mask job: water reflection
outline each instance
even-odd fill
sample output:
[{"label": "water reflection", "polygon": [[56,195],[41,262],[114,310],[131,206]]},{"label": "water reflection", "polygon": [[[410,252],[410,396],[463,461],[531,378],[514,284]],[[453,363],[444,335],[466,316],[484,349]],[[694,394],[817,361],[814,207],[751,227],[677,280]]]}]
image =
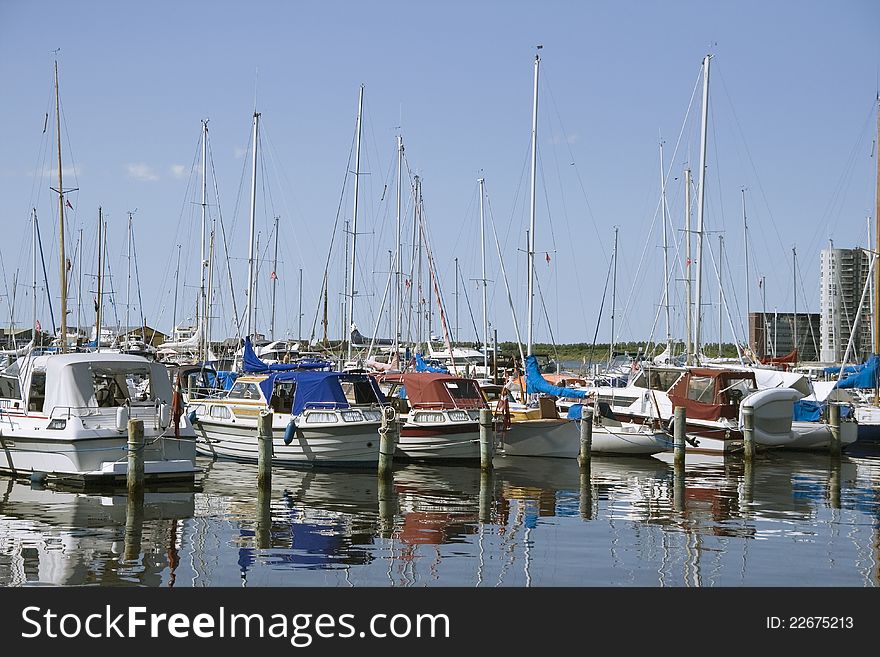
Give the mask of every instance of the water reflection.
[{"label": "water reflection", "polygon": [[689,455],[683,468],[676,469],[669,458],[593,456],[588,470],[581,470],[575,460],[499,456],[491,473],[467,466],[395,465],[392,477],[380,481],[374,470],[346,471],[274,469],[270,488],[258,489],[256,464],[204,460],[204,475],[196,490],[145,494],[142,506],[123,496],[42,489],[0,478],[0,585],[215,586],[559,586],[563,585],[710,586],[880,586],[880,458],[873,452],[850,452],[838,461],[824,454],[767,453],[748,465],[738,458]]}]

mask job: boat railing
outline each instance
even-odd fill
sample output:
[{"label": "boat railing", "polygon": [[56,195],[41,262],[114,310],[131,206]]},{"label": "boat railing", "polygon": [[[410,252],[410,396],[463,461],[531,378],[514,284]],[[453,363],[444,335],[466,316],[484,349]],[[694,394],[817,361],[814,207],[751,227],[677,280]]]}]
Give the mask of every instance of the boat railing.
[{"label": "boat railing", "polygon": [[[118,409],[122,407],[69,406],[55,406],[48,415],[50,420],[56,419],[87,418],[92,421],[97,421],[99,426],[103,426],[116,427]],[[149,405],[133,405],[127,406],[128,412],[128,419],[138,419],[144,421],[144,425],[156,429],[159,425],[159,416],[156,404]]]}]

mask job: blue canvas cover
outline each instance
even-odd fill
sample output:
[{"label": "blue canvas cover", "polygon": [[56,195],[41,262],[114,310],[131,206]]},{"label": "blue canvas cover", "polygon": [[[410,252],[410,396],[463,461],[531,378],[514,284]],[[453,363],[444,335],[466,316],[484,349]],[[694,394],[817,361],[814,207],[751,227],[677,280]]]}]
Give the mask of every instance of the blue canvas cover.
[{"label": "blue canvas cover", "polygon": [[352,374],[327,371],[318,371],[301,370],[297,371],[274,372],[259,384],[264,395],[270,404],[275,383],[295,382],[294,398],[292,408],[292,415],[298,415],[309,405],[332,404],[340,408],[348,408],[350,405],[342,388],[342,382],[365,383],[370,386],[378,403],[386,404],[386,399],[373,378],[363,374]]},{"label": "blue canvas cover", "polygon": [[416,363],[415,371],[420,372],[448,373],[448,369],[444,367],[436,367],[428,365],[424,360],[421,354],[416,353],[415,357]]},{"label": "blue canvas cover", "polygon": [[258,373],[270,371],[289,371],[307,369],[325,369],[331,367],[331,362],[320,360],[300,360],[295,363],[284,364],[278,363],[267,364],[256,355],[249,337],[246,337],[244,342],[243,363],[243,371],[246,373]]},{"label": "blue canvas cover", "polygon": [[880,369],[880,358],[875,354],[870,356],[866,362],[860,366],[858,370],[842,379],[834,387],[846,389],[851,388],[874,388],[877,384],[878,369]]},{"label": "blue canvas cover", "polygon": [[540,372],[536,356],[531,355],[526,358],[526,380],[527,394],[542,393],[559,397],[583,399],[588,396],[587,391],[557,386],[553,385],[546,381]]}]

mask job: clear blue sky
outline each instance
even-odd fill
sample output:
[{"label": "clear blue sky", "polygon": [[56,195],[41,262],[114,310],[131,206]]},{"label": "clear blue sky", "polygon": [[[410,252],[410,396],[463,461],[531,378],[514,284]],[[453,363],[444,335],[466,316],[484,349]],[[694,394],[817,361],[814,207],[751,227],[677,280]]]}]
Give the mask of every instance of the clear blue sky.
[{"label": "clear blue sky", "polygon": [[[455,324],[454,263],[456,256],[477,325],[480,321],[477,179],[483,175],[523,333],[525,321],[525,234],[528,224],[528,167],[535,46],[541,44],[536,270],[556,342],[592,342],[609,271],[614,226],[619,227],[615,332],[618,340],[648,338],[662,295],[658,140],[663,137],[671,220],[680,243],[684,218],[682,171],[687,164],[698,174],[701,61],[712,52],[705,229],[717,261],[718,234],[724,234],[723,283],[739,336],[744,329],[746,288],[741,189],[747,188],[751,310],[762,309],[758,278],[766,277],[766,309],[793,310],[792,247],[798,248],[799,310],[818,310],[818,253],[832,238],[838,247],[863,245],[874,214],[876,103],[880,65],[880,4],[872,0],[836,2],[335,2],[63,2],[0,0],[0,206],[3,324],[8,320],[13,277],[18,272],[16,322],[30,323],[30,207],[38,209],[57,319],[57,201],[48,188],[57,185],[52,70],[58,47],[66,187],[74,187],[67,224],[69,253],[84,229],[84,274],[95,272],[95,220],[100,205],[109,223],[109,249],[116,308],[104,310],[111,323],[125,316],[128,212],[132,210],[140,288],[146,322],[168,332],[172,322],[177,245],[182,245],[177,321],[193,313],[198,262],[198,146],[201,119],[208,118],[217,197],[211,193],[212,215],[224,217],[239,312],[245,301],[250,171],[248,150],[254,106],[261,114],[261,175],[257,214],[263,250],[275,215],[280,217],[276,334],[296,333],[299,268],[304,270],[303,331],[310,334],[334,220],[352,219],[351,155],[359,85],[366,87],[358,224],[357,323],[365,335],[374,331],[394,234],[395,139],[402,134],[409,171],[421,177],[425,215],[451,324]],[[501,340],[514,338],[512,323],[493,243],[488,240],[490,316]],[[704,341],[718,340],[718,282],[707,250],[704,260]],[[338,236],[330,269],[330,337],[339,336],[343,254]],[[214,337],[233,335],[227,278],[221,262],[217,271],[218,300]],[[269,264],[260,273],[258,329],[268,334]],[[459,298],[459,336],[471,341],[475,334],[462,287]],[[682,333],[681,284],[673,281],[674,335]],[[609,281],[598,340],[609,341],[611,285]],[[551,340],[539,301],[535,338]],[[50,324],[46,302],[41,302],[40,321]],[[654,337],[664,338],[662,317]],[[723,339],[732,340],[726,317]]]}]

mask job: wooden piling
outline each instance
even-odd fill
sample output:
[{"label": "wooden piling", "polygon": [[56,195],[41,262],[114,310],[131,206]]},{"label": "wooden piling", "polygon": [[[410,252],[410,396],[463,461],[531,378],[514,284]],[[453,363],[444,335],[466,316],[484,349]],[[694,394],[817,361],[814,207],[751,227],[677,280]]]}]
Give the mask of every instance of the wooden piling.
[{"label": "wooden piling", "polygon": [[257,426],[258,454],[258,489],[271,489],[273,445],[273,413],[270,411],[262,411],[258,417]]},{"label": "wooden piling", "polygon": [[379,522],[379,535],[383,538],[388,539],[393,537],[395,512],[395,493],[393,483],[393,479],[390,475],[386,477],[378,476],[378,500]]},{"label": "wooden piling", "polygon": [[829,499],[830,507],[834,509],[841,509],[841,461],[838,454],[830,459],[829,486]]},{"label": "wooden piling", "polygon": [[378,474],[380,478],[390,478],[392,474],[393,460],[393,456],[398,442],[400,429],[397,412],[392,406],[386,406],[383,410],[381,425],[379,429],[380,441],[379,453]]},{"label": "wooden piling", "polygon": [[829,412],[829,423],[831,431],[830,448],[831,456],[840,457],[841,453],[841,437],[840,414],[840,405],[831,401],[828,406]]},{"label": "wooden piling", "polygon": [[674,448],[674,464],[679,464],[684,465],[686,448],[685,440],[686,432],[686,411],[685,407],[679,406],[674,408],[674,422],[673,426]]},{"label": "wooden piling", "polygon": [[755,454],[754,429],[754,409],[748,406],[742,408],[743,427],[742,429],[743,433],[744,455],[745,460],[749,461],[753,459]]},{"label": "wooden piling", "polygon": [[585,465],[580,467],[579,482],[579,515],[584,520],[590,520],[593,516],[591,473],[591,461],[587,460]]},{"label": "wooden piling", "polygon": [[491,513],[494,500],[494,478],[492,469],[481,469],[480,477],[479,500],[479,523],[487,524],[491,522]]},{"label": "wooden piling", "polygon": [[142,488],[140,491],[130,492],[127,499],[126,512],[126,521],[124,533],[124,544],[122,557],[124,562],[135,562],[139,560],[141,552],[143,527],[144,507],[144,496]]},{"label": "wooden piling", "polygon": [[129,497],[143,494],[144,482],[144,425],[141,419],[130,419],[127,426],[128,436],[127,446],[128,450],[127,481],[127,489]]},{"label": "wooden piling", "polygon": [[578,458],[578,462],[581,469],[589,469],[590,465],[593,427],[593,409],[584,404],[582,407],[582,416],[580,424],[580,449]]},{"label": "wooden piling", "polygon": [[488,471],[493,468],[494,448],[494,438],[493,415],[491,410],[487,408],[481,408],[479,412],[480,436],[480,462],[481,470]]}]

